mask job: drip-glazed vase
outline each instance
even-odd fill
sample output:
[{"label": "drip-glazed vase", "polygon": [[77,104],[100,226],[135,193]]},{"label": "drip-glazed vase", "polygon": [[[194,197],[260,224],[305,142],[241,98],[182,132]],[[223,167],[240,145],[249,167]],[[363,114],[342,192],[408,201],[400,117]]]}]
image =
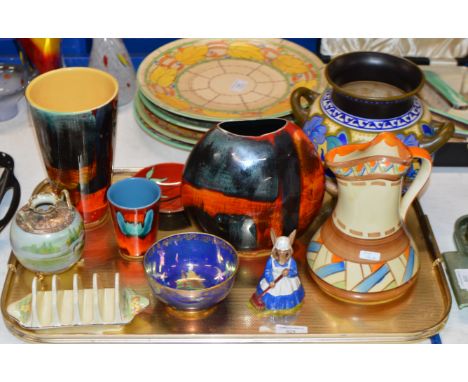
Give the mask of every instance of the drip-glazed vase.
[{"label": "drip-glazed vase", "polygon": [[80,67],[69,67],[50,71],[35,78],[27,87],[25,95],[28,102],[40,149],[53,190],[58,193],[63,189],[69,190],[71,200],[81,214],[87,226],[96,225],[103,221],[107,212],[106,192],[111,183],[112,165],[115,143],[115,131],[117,116],[117,102],[118,84],[114,77],[100,70]]},{"label": "drip-glazed vase", "polygon": [[289,121],[281,119],[265,119],[259,120],[223,122],[208,132],[193,149],[186,163],[182,184],[182,201],[186,210],[192,215],[203,230],[219,236],[228,241],[239,251],[256,251],[271,248],[270,229],[281,235],[288,235],[296,228],[299,236],[308,227],[320,208],[324,192],[324,170],[312,144],[300,128]]}]

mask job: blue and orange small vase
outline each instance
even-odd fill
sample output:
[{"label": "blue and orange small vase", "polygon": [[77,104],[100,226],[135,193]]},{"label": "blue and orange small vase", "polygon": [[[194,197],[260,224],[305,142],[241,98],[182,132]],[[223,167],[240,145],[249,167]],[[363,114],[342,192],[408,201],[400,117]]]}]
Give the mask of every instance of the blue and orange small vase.
[{"label": "blue and orange small vase", "polygon": [[114,226],[116,238],[120,254],[125,260],[138,260],[143,258],[146,252],[156,241],[157,235],[159,206],[161,194],[160,187],[150,180],[139,178],[128,178],[113,184],[109,189],[107,194],[111,210],[111,214]]}]

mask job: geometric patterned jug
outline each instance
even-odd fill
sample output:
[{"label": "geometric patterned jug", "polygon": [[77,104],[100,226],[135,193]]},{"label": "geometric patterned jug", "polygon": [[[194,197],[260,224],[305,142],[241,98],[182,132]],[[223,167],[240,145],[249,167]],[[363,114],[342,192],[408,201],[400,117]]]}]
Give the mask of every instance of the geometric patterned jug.
[{"label": "geometric patterned jug", "polygon": [[[338,201],[332,214],[314,236],[308,247],[307,260],[311,276],[322,290],[338,299],[356,303],[373,304],[386,302],[400,297],[414,284],[419,268],[419,255],[413,241],[403,226],[408,209],[430,176],[431,168],[431,156],[426,150],[415,147],[407,147],[391,133],[382,133],[368,143],[340,146],[328,152],[325,157],[325,163],[336,176],[338,187]],[[411,165],[413,158],[421,159],[421,168],[407,192],[402,196],[402,186],[405,175]]]}]

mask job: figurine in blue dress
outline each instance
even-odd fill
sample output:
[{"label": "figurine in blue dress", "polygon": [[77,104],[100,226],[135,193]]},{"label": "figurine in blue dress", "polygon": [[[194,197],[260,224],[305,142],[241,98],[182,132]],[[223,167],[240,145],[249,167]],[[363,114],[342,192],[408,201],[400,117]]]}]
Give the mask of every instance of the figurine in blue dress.
[{"label": "figurine in blue dress", "polygon": [[293,250],[292,246],[296,232],[294,230],[288,237],[284,236],[276,237],[275,231],[271,230],[271,235],[273,246],[271,255],[267,262],[263,275],[258,285],[255,293],[250,300],[253,306],[260,310],[281,311],[291,310],[299,306],[302,302],[304,298],[304,290],[298,275],[297,265],[294,259],[292,258]]}]

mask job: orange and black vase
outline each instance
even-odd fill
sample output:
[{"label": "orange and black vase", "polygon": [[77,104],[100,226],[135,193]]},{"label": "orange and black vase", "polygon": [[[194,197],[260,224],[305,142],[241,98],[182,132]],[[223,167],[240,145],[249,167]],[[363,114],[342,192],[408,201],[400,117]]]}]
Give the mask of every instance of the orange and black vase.
[{"label": "orange and black vase", "polygon": [[50,182],[56,192],[64,189],[68,189],[72,201],[82,215],[86,225],[96,224],[104,219],[107,211],[106,192],[111,183],[113,154],[115,145],[115,129],[117,113],[117,104],[118,84],[114,77],[98,69],[73,67],[53,70],[36,77],[27,87],[26,95],[42,155]]},{"label": "orange and black vase", "polygon": [[324,171],[313,145],[299,127],[292,122],[282,119],[263,119],[259,120],[223,122],[211,130],[199,141],[190,154],[185,167],[182,184],[182,201],[185,208],[202,228],[206,231],[224,238],[241,251],[257,251],[271,247],[270,228],[283,235],[288,235],[296,228],[300,235],[309,225],[319,210],[321,205],[324,193]]}]

